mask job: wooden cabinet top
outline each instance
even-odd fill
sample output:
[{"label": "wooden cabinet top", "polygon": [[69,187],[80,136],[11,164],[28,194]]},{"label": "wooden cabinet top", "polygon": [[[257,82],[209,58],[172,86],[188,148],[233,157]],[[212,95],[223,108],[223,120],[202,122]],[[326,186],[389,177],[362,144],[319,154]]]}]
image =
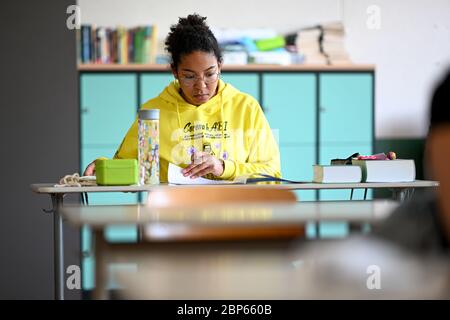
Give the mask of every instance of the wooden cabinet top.
[{"label": "wooden cabinet top", "polygon": [[[285,65],[271,65],[249,64],[247,65],[225,65],[222,70],[227,71],[245,72],[254,71],[299,71],[366,71],[370,72],[375,71],[375,65],[369,64],[345,64],[333,65],[311,64]],[[169,65],[153,64],[81,64],[77,66],[79,71],[96,71],[103,72],[126,71],[160,71],[162,72],[171,70],[170,69]]]}]

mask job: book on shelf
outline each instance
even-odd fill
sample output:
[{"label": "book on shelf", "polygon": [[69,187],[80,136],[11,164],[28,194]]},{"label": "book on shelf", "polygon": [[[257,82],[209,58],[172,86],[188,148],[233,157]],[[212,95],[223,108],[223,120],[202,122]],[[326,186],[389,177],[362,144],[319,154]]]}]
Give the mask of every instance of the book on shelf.
[{"label": "book on shelf", "polygon": [[326,64],[327,60],[321,49],[321,36],[322,32],[319,26],[316,27],[308,28],[298,31],[296,39],[295,44],[297,48],[298,52],[304,56],[304,62],[310,64]]},{"label": "book on shelf", "polygon": [[313,165],[313,182],[318,183],[357,183],[361,182],[362,178],[362,172],[360,166],[344,165]]},{"label": "book on shelf", "polygon": [[324,33],[325,34],[336,35],[340,35],[340,36],[345,34],[345,28],[342,22],[340,21],[336,21],[334,22],[330,22],[321,24],[321,27]]},{"label": "book on shelf", "polygon": [[322,50],[328,60],[330,64],[352,63],[345,47],[345,30],[344,25],[340,22],[332,22],[334,23],[323,24],[322,27],[323,32],[322,37]]},{"label": "book on shelf", "polygon": [[[296,33],[295,44],[299,53],[305,56],[304,63],[315,64],[334,64],[351,63],[351,60],[345,48],[345,30],[343,24],[340,22],[333,22],[302,29]],[[294,39],[289,41],[294,42]]]},{"label": "book on shelf", "polygon": [[77,29],[76,30],[76,46],[77,54],[76,52],[77,61],[77,65],[81,64],[82,62],[81,57],[82,59],[81,48],[82,48],[81,43],[81,28]]},{"label": "book on shelf", "polygon": [[82,25],[80,30],[81,30],[79,46],[81,47],[81,50],[79,51],[81,55],[81,59],[82,63],[86,63],[90,61],[90,34],[91,34],[90,30],[90,26],[84,25]]},{"label": "book on shelf", "polygon": [[352,164],[355,165],[360,166],[362,171],[362,182],[410,182],[415,181],[416,175],[415,162],[411,159],[397,159],[395,160],[352,160]]},{"label": "book on shelf", "polygon": [[78,55],[77,59],[80,63],[89,64],[87,63],[102,64],[116,64],[139,63],[143,64],[156,62],[157,50],[157,29],[156,25],[141,26],[127,29],[127,28],[120,26],[116,28],[98,27],[94,25],[82,25],[77,40],[78,49],[77,50]]}]

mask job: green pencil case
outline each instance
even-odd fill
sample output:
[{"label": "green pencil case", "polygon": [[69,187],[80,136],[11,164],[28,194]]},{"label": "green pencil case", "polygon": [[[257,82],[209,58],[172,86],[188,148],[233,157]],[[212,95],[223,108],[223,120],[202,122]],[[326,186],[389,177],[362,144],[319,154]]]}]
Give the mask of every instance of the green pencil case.
[{"label": "green pencil case", "polygon": [[286,43],[285,39],[281,36],[277,36],[272,38],[256,40],[255,44],[259,51],[268,51],[276,49],[285,47]]},{"label": "green pencil case", "polygon": [[96,162],[96,180],[98,185],[130,185],[138,183],[138,167],[136,159],[97,159]]}]

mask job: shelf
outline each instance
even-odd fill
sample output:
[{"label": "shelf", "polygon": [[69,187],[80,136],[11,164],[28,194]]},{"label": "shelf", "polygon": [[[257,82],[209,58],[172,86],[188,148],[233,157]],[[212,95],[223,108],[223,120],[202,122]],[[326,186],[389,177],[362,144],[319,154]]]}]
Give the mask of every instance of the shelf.
[{"label": "shelf", "polygon": [[[222,70],[225,71],[368,71],[370,72],[375,70],[375,65],[369,64],[347,64],[333,65],[311,64],[287,65],[286,66],[280,65],[271,65],[250,64],[246,65],[225,65]],[[170,71],[169,65],[149,64],[80,64],[78,67],[78,71],[101,71],[105,72],[114,71],[159,71],[163,72]]]}]

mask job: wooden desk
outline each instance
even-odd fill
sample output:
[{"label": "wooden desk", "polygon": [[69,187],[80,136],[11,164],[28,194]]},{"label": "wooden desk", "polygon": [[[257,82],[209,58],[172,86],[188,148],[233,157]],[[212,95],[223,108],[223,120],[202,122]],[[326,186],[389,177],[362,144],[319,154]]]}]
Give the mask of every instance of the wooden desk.
[{"label": "wooden desk", "polygon": [[[109,263],[136,263],[138,268],[136,273],[124,272],[116,274],[116,281],[125,287],[122,298],[143,299],[304,299],[408,299],[449,298],[449,284],[448,261],[437,261],[414,256],[382,243],[363,237],[358,237],[337,242],[323,241],[309,243],[295,238],[272,239],[272,241],[234,241],[237,239],[210,239],[206,241],[192,240],[188,233],[198,225],[205,228],[221,226],[264,226],[269,228],[287,225],[298,226],[310,221],[346,221],[375,223],[384,219],[398,206],[399,202],[384,200],[369,201],[350,201],[312,202],[270,205],[250,204],[243,206],[156,209],[141,205],[82,207],[78,206],[64,206],[63,215],[74,226],[90,224],[95,231],[96,255],[96,298],[108,298],[104,289],[107,276],[106,270]],[[104,241],[102,231],[107,225],[136,223],[146,228],[147,242],[135,244],[109,244]],[[366,287],[368,275],[367,270],[372,264],[381,268],[381,290],[371,290]]]},{"label": "wooden desk", "polygon": [[334,221],[346,221],[358,223],[371,223],[385,219],[401,202],[390,200],[375,200],[371,201],[355,200],[353,201],[328,201],[298,202],[291,204],[263,204],[255,203],[220,206],[203,206],[184,208],[169,207],[157,208],[143,204],[137,205],[101,205],[91,206],[67,205],[62,208],[62,214],[69,223],[75,226],[89,225],[96,230],[101,230],[110,225],[122,224],[126,225],[133,224],[146,226],[166,224],[214,225],[255,224],[277,225],[282,223],[297,224],[303,224],[307,222]]},{"label": "wooden desk", "polygon": [[[153,186],[112,186],[68,187],[54,187],[54,184],[46,183],[37,183],[30,186],[33,191],[39,194],[46,194],[51,196],[52,206],[50,210],[44,212],[53,213],[54,237],[55,299],[64,299],[64,263],[63,240],[63,222],[60,214],[60,210],[63,204],[63,199],[65,194],[75,193],[108,192],[150,192],[155,189],[172,187],[183,188],[197,188],[193,185],[187,186],[173,186],[164,184]],[[357,189],[380,188],[388,188],[393,190],[394,199],[404,200],[409,191],[418,188],[426,188],[439,186],[439,182],[433,181],[416,180],[418,181],[406,183],[362,183],[340,184],[324,184],[314,183],[292,184],[276,184],[268,185],[262,184],[261,186],[272,188],[280,188],[294,190],[312,190],[335,189]],[[224,185],[231,188],[236,186],[243,187],[254,187],[254,185]],[[219,185],[210,185],[211,188],[219,187]]]},{"label": "wooden desk", "polygon": [[[292,204],[261,204],[229,205],[217,207],[163,208],[156,208],[144,205],[102,206],[65,206],[62,210],[63,217],[74,226],[90,225],[94,231],[96,270],[96,282],[95,297],[102,299],[106,297],[105,287],[107,275],[107,266],[110,262],[127,261],[137,252],[147,256],[149,251],[156,261],[160,257],[179,257],[184,252],[189,252],[190,256],[184,255],[185,259],[200,259],[205,252],[211,252],[215,260],[218,254],[241,261],[248,252],[270,256],[270,260],[283,261],[287,249],[295,242],[303,238],[304,225],[308,222],[339,221],[348,221],[352,223],[375,223],[385,218],[400,204],[390,200],[377,200],[375,201],[353,201],[299,202]],[[130,244],[111,244],[104,241],[103,231],[108,225],[135,224],[143,228],[144,243]],[[243,233],[236,232],[244,229]],[[214,236],[218,233],[220,237]]]},{"label": "wooden desk", "polygon": [[[436,181],[420,180],[412,182],[380,183],[330,183],[326,184],[320,183],[300,183],[296,184],[292,183],[274,184],[235,184],[213,185],[207,186],[212,188],[219,187],[227,187],[231,188],[236,187],[248,187],[253,188],[259,186],[266,188],[271,188],[295,190],[316,190],[339,189],[374,189],[385,188],[401,191],[418,188],[438,187],[440,183]],[[77,187],[55,187],[54,184],[44,183],[31,184],[31,188],[34,192],[44,194],[57,194],[78,193],[101,192],[150,192],[155,189],[171,187],[184,188],[193,188],[200,187],[200,185],[174,185],[164,184],[139,186],[141,185],[121,186],[99,186]]]},{"label": "wooden desk", "polygon": [[[294,244],[290,247],[273,250],[266,250],[244,247],[239,250],[213,250],[207,247],[199,248],[181,246],[177,248],[158,248],[149,255],[147,251],[125,250],[108,253],[107,261],[113,262],[134,261],[139,267],[133,272],[116,272],[116,282],[123,288],[120,298],[131,299],[160,299],[195,300],[212,299],[216,300],[295,299],[450,299],[450,261],[427,257],[415,256],[384,243],[368,238],[349,238],[335,243],[326,241]],[[378,270],[379,282],[370,280]]]}]

